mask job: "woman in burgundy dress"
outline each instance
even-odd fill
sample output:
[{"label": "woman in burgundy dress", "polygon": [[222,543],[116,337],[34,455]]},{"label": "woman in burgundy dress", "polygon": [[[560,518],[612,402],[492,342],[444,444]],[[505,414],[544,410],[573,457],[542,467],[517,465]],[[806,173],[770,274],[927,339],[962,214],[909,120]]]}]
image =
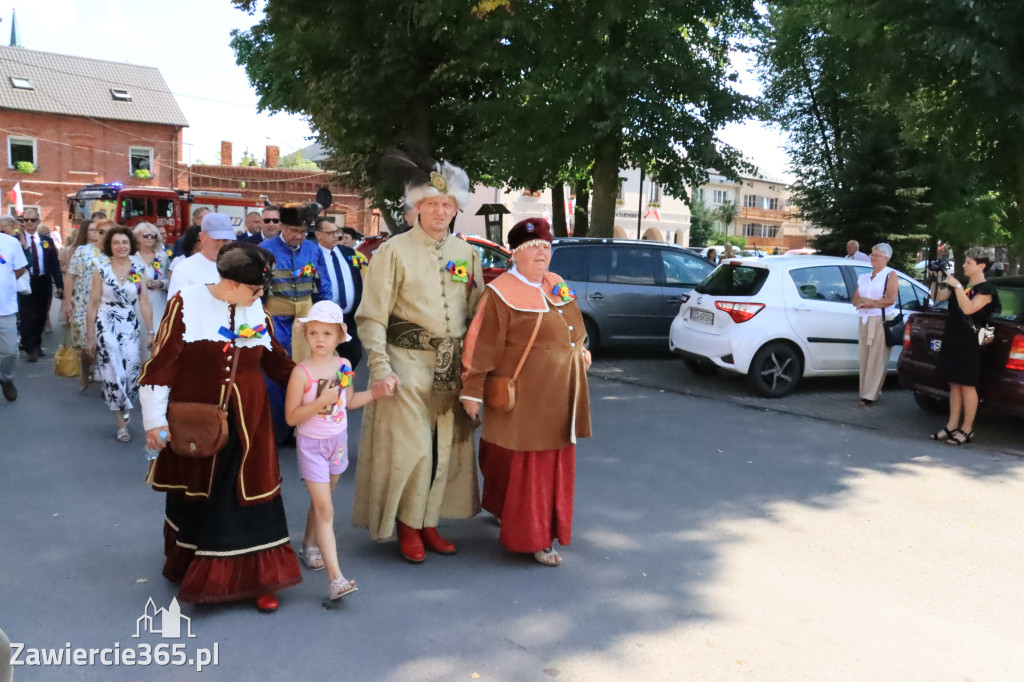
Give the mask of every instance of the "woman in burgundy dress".
[{"label": "woman in burgundy dress", "polygon": [[[256,599],[260,610],[271,611],[279,607],[274,592],[302,582],[297,558],[291,546],[280,490],[281,478],[264,382],[263,373],[284,387],[295,365],[275,339],[259,298],[273,266],[273,256],[256,245],[234,242],[223,247],[216,262],[221,279],[217,284],[188,286],[169,300],[151,357],[139,382],[148,447],[161,452],[151,464],[147,480],[155,490],[167,492],[164,532],[166,561],[162,572],[169,581],[180,584],[179,601],[207,603]],[[226,446],[210,458],[182,457],[165,445],[168,437],[167,405],[170,401],[220,403],[237,353],[237,370],[229,401],[229,434]]]}]

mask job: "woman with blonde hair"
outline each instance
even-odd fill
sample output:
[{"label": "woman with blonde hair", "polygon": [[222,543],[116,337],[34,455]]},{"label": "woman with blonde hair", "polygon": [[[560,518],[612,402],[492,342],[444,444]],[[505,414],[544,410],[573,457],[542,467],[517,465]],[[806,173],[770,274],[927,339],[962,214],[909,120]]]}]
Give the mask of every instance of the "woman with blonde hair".
[{"label": "woman with blonde hair", "polygon": [[[166,307],[169,281],[169,259],[165,250],[160,230],[154,225],[148,222],[143,221],[136,224],[133,230],[138,246],[138,251],[131,257],[135,264],[145,271],[146,279],[146,286],[152,309],[152,322],[155,328],[147,331],[155,332],[161,321]],[[148,349],[144,347],[141,350],[143,359],[148,359],[149,355]]]},{"label": "woman with blonde hair", "polygon": [[65,284],[64,288],[65,294],[62,306],[62,316],[70,327],[70,346],[81,351],[81,371],[78,388],[79,392],[84,392],[93,378],[93,358],[85,351],[87,339],[87,309],[95,270],[108,262],[108,258],[99,247],[107,230],[115,226],[114,221],[104,220],[85,220],[81,225],[72,244],[74,250],[64,277]]}]

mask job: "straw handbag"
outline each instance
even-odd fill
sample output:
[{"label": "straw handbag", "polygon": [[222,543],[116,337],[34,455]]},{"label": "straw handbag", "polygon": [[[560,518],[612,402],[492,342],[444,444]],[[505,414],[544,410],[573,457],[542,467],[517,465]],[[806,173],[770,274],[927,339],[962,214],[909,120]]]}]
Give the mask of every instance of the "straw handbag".
[{"label": "straw handbag", "polygon": [[70,342],[71,330],[67,326],[62,343],[58,348],[54,355],[54,373],[58,376],[71,378],[78,377],[81,373],[81,352],[77,349],[73,348]]}]

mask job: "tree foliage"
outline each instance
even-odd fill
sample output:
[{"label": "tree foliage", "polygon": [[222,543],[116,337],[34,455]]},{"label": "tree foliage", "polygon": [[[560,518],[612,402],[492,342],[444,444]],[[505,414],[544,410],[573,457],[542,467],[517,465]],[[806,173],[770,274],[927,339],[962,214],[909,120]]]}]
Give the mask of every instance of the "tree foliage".
[{"label": "tree foliage", "polygon": [[835,250],[849,237],[868,245],[881,238],[916,246],[900,236],[921,232],[956,245],[958,254],[972,243],[1006,243],[1019,228],[1024,186],[1024,84],[1019,77],[1024,67],[1024,4],[1007,2],[892,0],[851,3],[840,0],[779,0],[771,6],[759,52],[760,65],[767,84],[767,99],[776,118],[793,135],[790,151],[798,180],[794,193],[805,215],[826,229],[818,248]]},{"label": "tree foliage", "polygon": [[[306,114],[324,147],[334,153],[335,169],[352,172],[352,180],[369,188],[378,206],[400,192],[375,166],[384,149],[410,140],[466,168],[472,177],[516,187],[545,187],[561,181],[578,187],[585,168],[594,187],[590,233],[611,237],[618,169],[627,165],[641,167],[670,193],[685,195],[684,185],[702,185],[710,167],[729,174],[741,167],[740,154],[716,138],[719,127],[749,115],[754,104],[736,91],[728,56],[756,19],[753,0],[714,0],[697,4],[646,0],[594,0],[590,2],[510,0],[437,0],[431,4],[400,0],[314,2],[310,0],[268,0],[263,18],[249,30],[233,34],[232,47],[259,94],[261,109]],[[254,12],[256,0],[233,0],[239,7]]]}]

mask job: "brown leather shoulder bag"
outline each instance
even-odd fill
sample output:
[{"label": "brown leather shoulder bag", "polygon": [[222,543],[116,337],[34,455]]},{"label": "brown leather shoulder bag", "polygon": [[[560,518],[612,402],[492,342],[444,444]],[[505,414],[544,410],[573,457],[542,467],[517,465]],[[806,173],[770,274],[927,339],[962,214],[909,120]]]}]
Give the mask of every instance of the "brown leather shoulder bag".
[{"label": "brown leather shoulder bag", "polygon": [[168,445],[173,452],[183,457],[204,458],[211,457],[226,446],[228,435],[228,406],[233,388],[241,349],[235,347],[230,376],[221,404],[173,401],[168,404],[167,419],[170,433]]},{"label": "brown leather shoulder bag", "polygon": [[509,412],[515,407],[517,395],[517,378],[533,345],[543,318],[543,312],[538,315],[532,334],[512,377],[489,376],[485,379],[484,392],[484,403],[488,407],[499,412]]}]

